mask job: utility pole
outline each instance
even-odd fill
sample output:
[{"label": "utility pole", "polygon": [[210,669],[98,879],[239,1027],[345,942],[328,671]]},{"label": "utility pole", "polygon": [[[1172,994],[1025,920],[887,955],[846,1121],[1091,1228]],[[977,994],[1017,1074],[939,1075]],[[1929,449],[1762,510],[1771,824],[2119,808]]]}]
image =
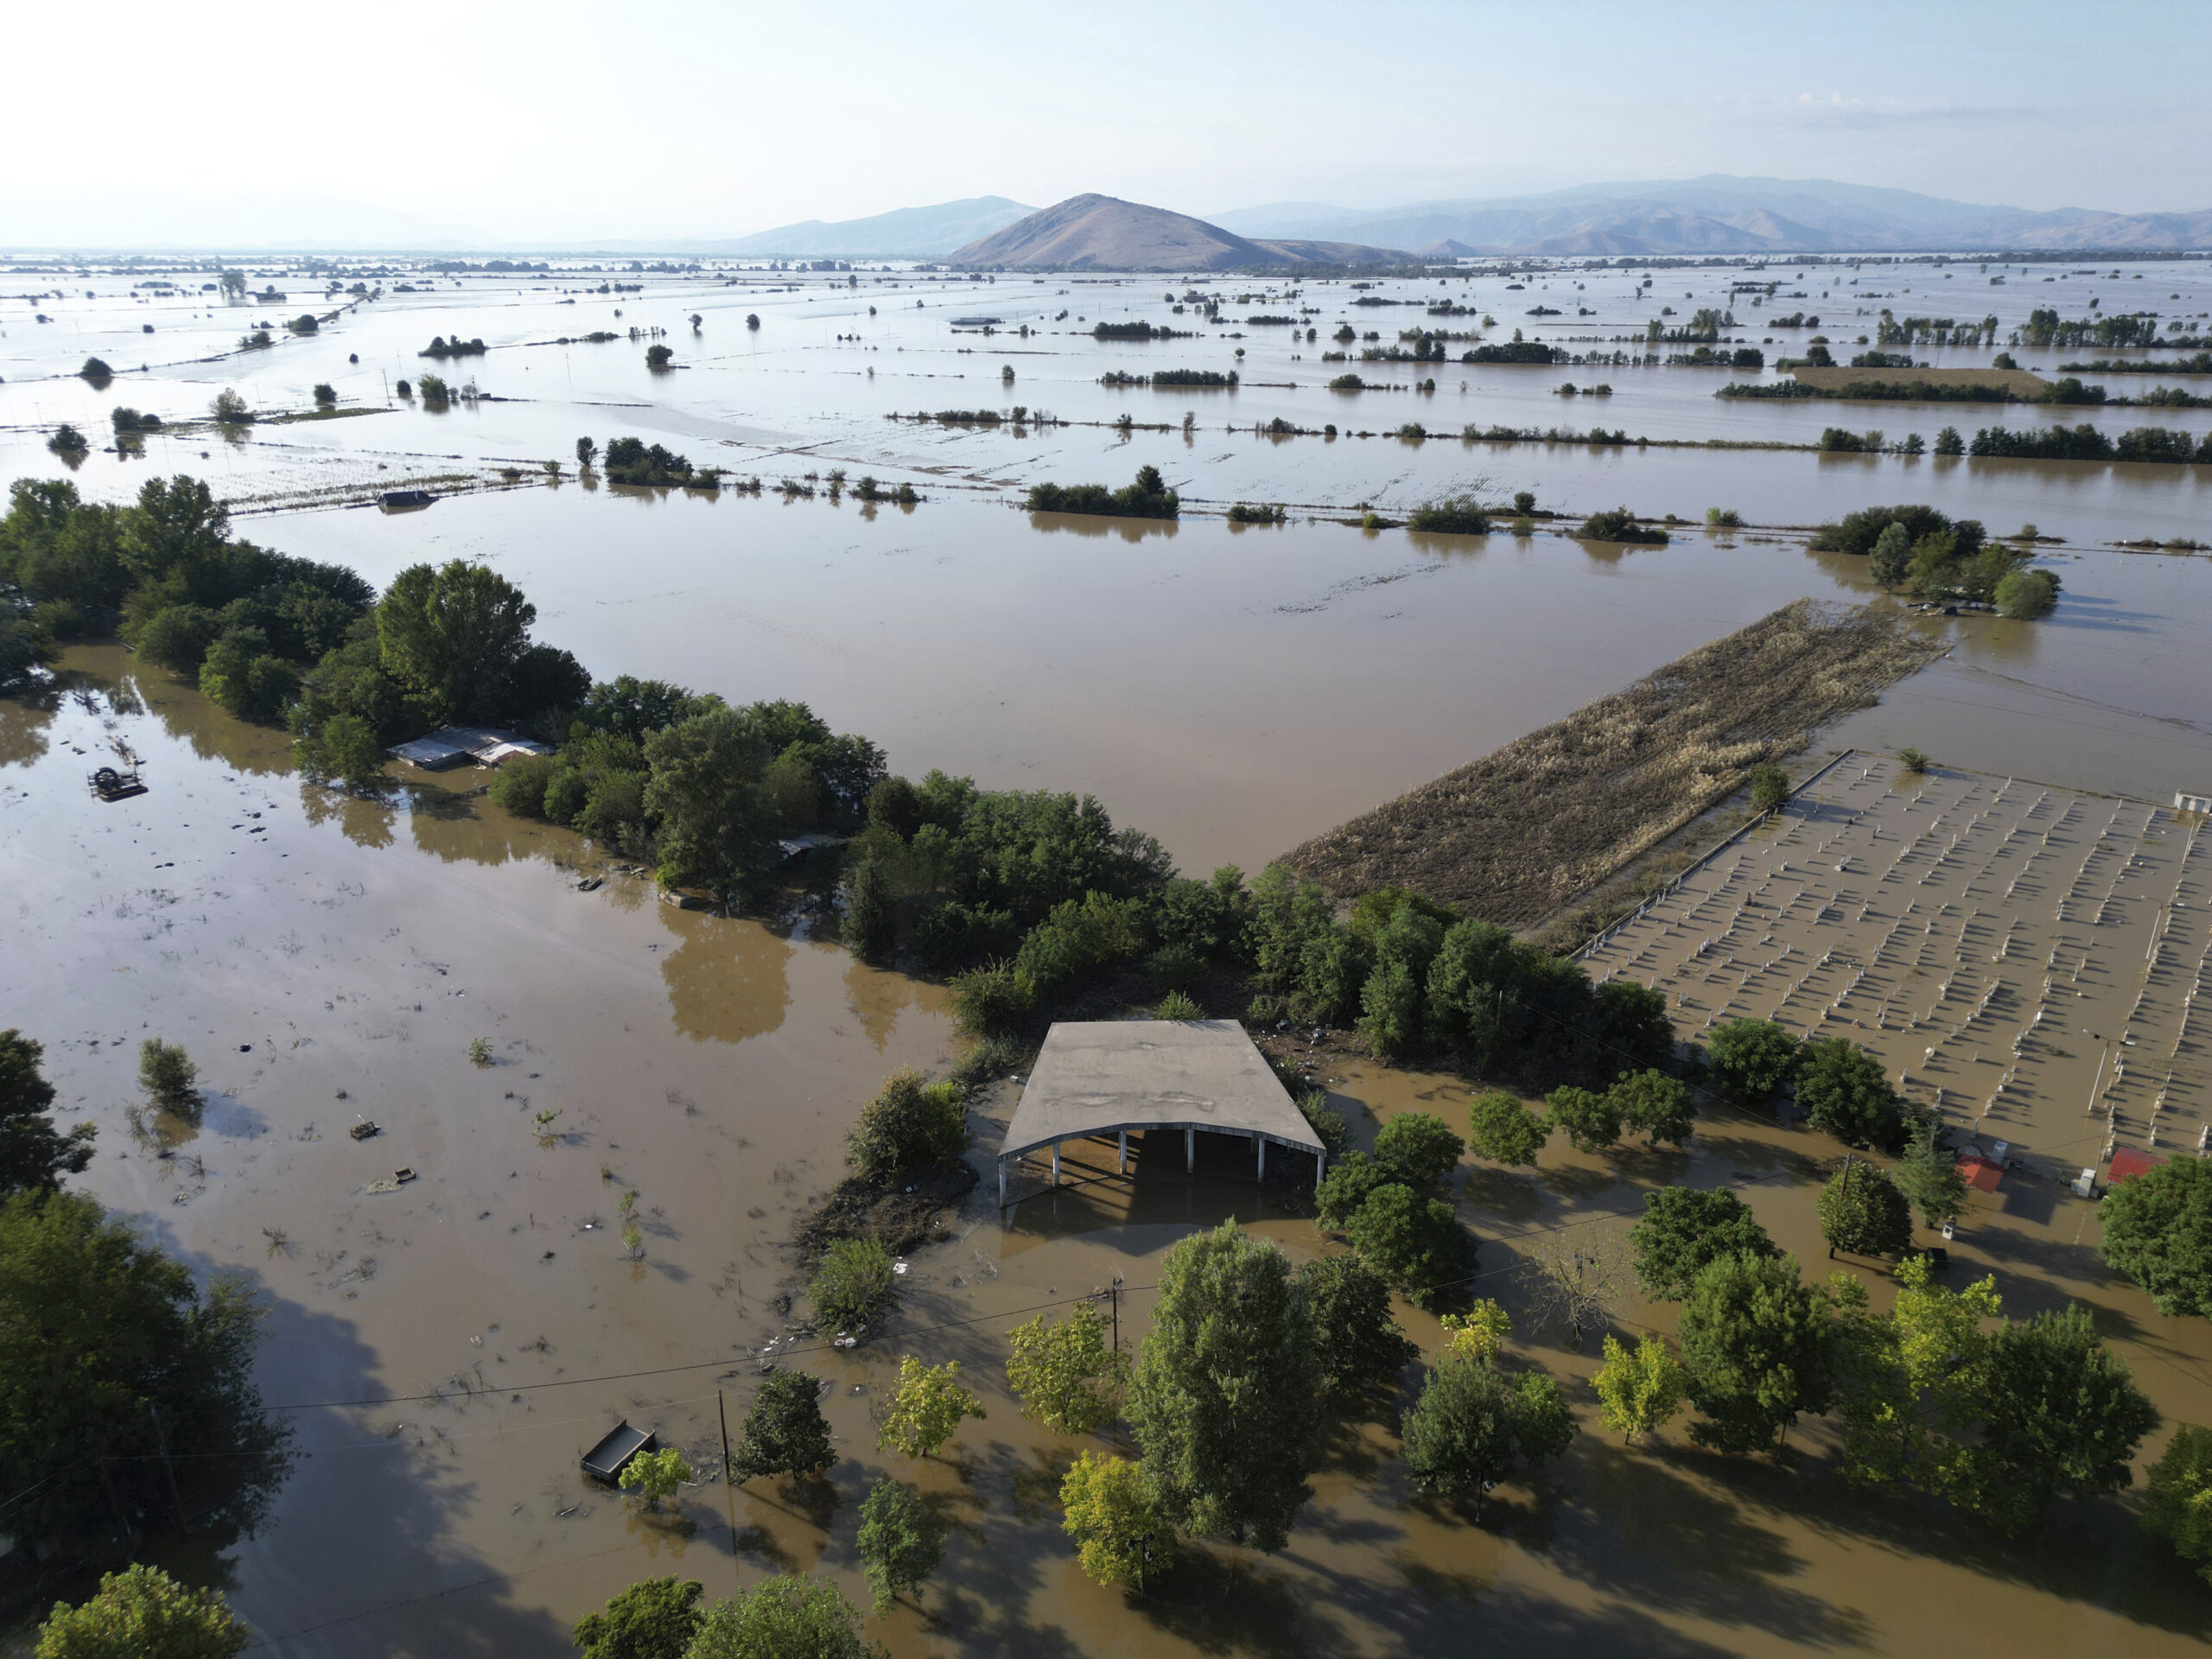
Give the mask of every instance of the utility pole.
[{"label": "utility pole", "polygon": [[172,1498],[173,1512],[175,1523],[181,1530],[187,1524],[182,1504],[157,1407],[149,1400],[149,1411],[156,1431],[157,1444]]},{"label": "utility pole", "polygon": [[1123,1281],[1122,1275],[1116,1274],[1112,1280],[1111,1289],[1113,1327],[1113,1351],[1118,1356],[1120,1351],[1119,1333],[1119,1304]]},{"label": "utility pole", "polygon": [[735,1521],[734,1471],[728,1433],[726,1405],[721,1389],[717,1388],[717,1399],[724,1462],[726,1506],[732,1536],[733,1555],[733,1570],[741,1589],[742,1580],[738,1548],[738,1533]]}]

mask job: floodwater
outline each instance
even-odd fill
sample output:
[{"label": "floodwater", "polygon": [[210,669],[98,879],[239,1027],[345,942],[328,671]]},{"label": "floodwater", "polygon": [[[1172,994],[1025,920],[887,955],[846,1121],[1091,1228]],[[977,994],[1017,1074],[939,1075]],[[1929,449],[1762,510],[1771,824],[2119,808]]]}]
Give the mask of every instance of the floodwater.
[{"label": "floodwater", "polygon": [[[1001,1386],[1007,1325],[1123,1275],[1125,1340],[1141,1336],[1160,1255],[1191,1230],[1235,1214],[1302,1255],[1318,1242],[1287,1193],[1262,1199],[1231,1146],[1046,1195],[1001,1217],[978,1189],[944,1244],[912,1260],[896,1331],[855,1351],[810,1351],[845,1458],[822,1488],[694,1489],[673,1523],[639,1520],[577,1474],[575,1456],[625,1414],[713,1463],[719,1391],[741,1410],[795,1275],[791,1221],[833,1179],[853,1110],[895,1065],[943,1065],[957,1047],[934,988],[862,968],[828,942],[661,906],[582,844],[435,781],[383,804],[329,798],[289,776],[285,746],[108,648],[71,653],[86,692],[47,709],[0,702],[0,870],[11,904],[3,1022],[39,1036],[67,1108],[102,1128],[88,1186],[198,1268],[250,1272],[273,1301],[261,1379],[308,1450],[265,1534],[236,1550],[233,1594],[272,1654],[561,1654],[574,1619],[639,1576],[682,1571],[718,1592],[773,1570],[819,1569],[858,1597],[857,1503],[884,1468],[918,1482],[957,1526],[925,1603],[875,1626],[899,1655],[1458,1652],[1486,1636],[1518,1652],[1777,1653],[1821,1649],[2181,1652],[2212,1626],[2201,1587],[2111,1503],[2059,1507],[2036,1542],[2007,1550],[1941,1516],[1840,1495],[1825,1477],[1702,1459],[1675,1434],[1631,1454],[1595,1430],[1537,1487],[1501,1489],[1478,1526],[1415,1499],[1383,1426],[1340,1435],[1289,1550],[1268,1561],[1214,1551],[1170,1593],[1137,1603],[1084,1580],[1057,1526],[1056,1472],[1077,1448],[1021,1423]],[[1801,526],[1870,502],[1922,499],[2006,530],[2034,519],[2066,594],[2044,622],[1929,619],[1957,648],[1821,741],[1924,747],[1948,764],[2161,801],[2211,775],[2205,559],[2111,551],[2116,538],[2207,537],[2201,469],[1254,436],[1253,423],[1589,423],[1664,436],[1802,439],[1825,423],[1910,429],[2056,417],[2030,410],[1719,403],[1709,371],[1437,369],[1437,393],[1326,394],[1319,351],[1261,326],[1142,346],[1090,340],[1091,321],[1177,318],[1159,278],[954,283],[930,274],[606,273],[645,291],[598,296],[579,276],[385,276],[387,295],[303,339],[207,364],[251,322],[329,308],[315,280],[253,269],[290,297],[245,308],[132,289],[145,272],[15,273],[0,315],[0,479],[57,472],[44,436],[62,418],[103,439],[115,404],[188,419],[226,385],[260,408],[302,410],[326,378],[359,416],[151,437],[135,455],[95,451],[73,474],[90,497],[120,499],[151,472],[206,472],[242,504],[241,533],[385,580],[420,558],[485,559],[531,593],[540,632],[601,673],[652,673],[737,697],[793,696],[885,744],[897,769],[969,772],[986,785],[1085,789],[1195,869],[1266,858],[1798,597],[1867,598],[1862,566],[1754,531],[1630,550],[1540,535],[1423,538],[1299,519],[1279,528],[1034,518],[1011,505],[1037,479],[1121,480],[1148,461],[1194,499],[1398,508],[1463,486],[1577,512],[1611,505]],[[1813,1160],[1835,1150],[1753,1121],[1712,1123],[1689,1155],[1549,1154],[1535,1179],[1469,1171],[1460,1197],[1498,1294],[1525,1315],[1520,1269],[1547,1237],[1611,1239],[1643,1186],[1730,1181],[1814,1267]],[[2204,1340],[2106,1278],[2061,1211],[1978,1230],[1963,1259],[2000,1269],[2015,1311],[2085,1297],[2171,1421],[2207,1416]],[[1786,272],[1771,308],[1878,308],[1933,315],[2202,308],[2201,264],[2041,283],[2045,269]],[[1685,317],[1738,273],[1661,271],[1646,302],[1620,273],[1452,282],[1451,297],[1550,336],[1637,332],[1662,297]],[[926,1467],[875,1454],[868,1414],[900,1353],[964,1360],[992,1414]],[[573,477],[578,434],[640,436],[769,480],[765,499],[586,488]],[[136,1044],[156,1033],[191,1046],[213,1093],[205,1123],[165,1148],[132,1131]],[[565,481],[458,495],[408,514],[309,506],[429,475],[482,481],[560,457]],[[385,394],[435,333],[495,348],[438,369],[499,397],[435,414]],[[1465,1111],[1459,1083],[1356,1065],[1333,1073],[1344,1104]],[[1084,426],[919,427],[885,413],[1023,404],[1072,422],[1198,417],[1190,435]],[[923,489],[912,512],[772,493],[833,466]],[[1113,391],[1099,374],[1163,365],[1241,369],[1235,394]],[[82,782],[118,735],[146,757],[149,796],[102,806]],[[1323,343],[1341,315],[1385,335],[1429,319],[1313,284]],[[528,345],[632,325],[664,328],[683,368],[649,375],[641,341]],[[1591,1367],[1559,1332],[1526,1332],[1516,1351],[1570,1377]],[[1283,292],[1225,283],[1224,318],[1296,308]],[[2206,410],[2066,412],[2064,417],[2207,427]],[[102,395],[68,372],[90,352],[127,371]],[[636,1192],[643,1259],[622,1248],[620,1198]],[[1004,1090],[981,1107],[984,1149],[1012,1107]],[[1619,1329],[1671,1316],[1623,1299]],[[1565,300],[1602,318],[1525,319]],[[1611,398],[1554,397],[1568,375]]]},{"label": "floodwater", "polygon": [[[875,1626],[898,1654],[1430,1654],[1491,1637],[1531,1654],[1584,1651],[1594,1639],[1660,1654],[1777,1653],[1832,1647],[2182,1653],[2212,1632],[2200,1587],[2110,1505],[2061,1506],[2033,1544],[2004,1549],[1940,1516],[1841,1493],[1818,1470],[1821,1430],[1801,1433],[1809,1464],[1789,1472],[1703,1458],[1674,1434],[1632,1453],[1601,1433],[1580,1389],[1586,1434],[1550,1476],[1494,1494],[1479,1526],[1409,1491],[1386,1423],[1337,1435],[1289,1548],[1271,1560],[1211,1551],[1171,1591],[1139,1601],[1088,1584],[1058,1531],[1052,1492],[1076,1445],[1022,1424],[1001,1383],[1005,1330],[1122,1275],[1125,1341],[1141,1338],[1161,1254],[1178,1236],[1233,1214],[1301,1256],[1318,1246],[1311,1223],[1249,1185],[1242,1142],[1205,1147],[1196,1179],[1182,1175],[1179,1141],[1116,1182],[1107,1147],[1069,1149],[1067,1188],[1025,1198],[1002,1224],[981,1185],[954,1222],[956,1241],[914,1256],[892,1330],[850,1354],[803,1342],[785,1359],[825,1377],[842,1460],[820,1487],[700,1485],[652,1522],[583,1482],[574,1459],[617,1417],[652,1427],[709,1467],[718,1448],[717,1393],[741,1410],[766,1343],[791,1341],[770,1299],[797,1282],[785,1238],[797,1208],[830,1180],[853,1106],[896,1063],[942,1064],[951,1046],[935,993],[800,938],[659,906],[624,879],[583,894],[573,876],[601,865],[563,833],[507,821],[484,800],[436,789],[392,810],[334,803],[286,774],[280,746],[158,680],[106,696],[127,659],[109,650],[78,654],[87,694],[46,713],[5,704],[0,863],[14,905],[10,1019],[41,1034],[66,1110],[101,1126],[101,1153],[85,1184],[197,1267],[249,1273],[272,1302],[261,1385],[300,1427],[303,1459],[264,1534],[235,1551],[232,1591],[272,1655],[561,1654],[572,1621],[637,1577],[677,1571],[721,1590],[774,1571],[815,1570],[861,1594],[853,1533],[867,1484],[886,1470],[916,1481],[956,1525],[946,1562],[923,1601]],[[1748,1118],[1709,1123],[1692,1154],[1549,1154],[1535,1179],[1469,1170],[1461,1209],[1483,1237],[1485,1283],[1522,1321],[1516,1354],[1575,1380],[1595,1355],[1532,1321],[1523,1269],[1550,1241],[1611,1255],[1642,1187],[1733,1182],[1780,1238],[1817,1262],[1810,1140]],[[2206,1339],[2104,1280],[2062,1216],[1968,1235],[1964,1263],[1999,1268],[2018,1312],[2062,1293],[2090,1297],[2169,1415],[2202,1414]],[[926,1465],[874,1452],[870,1414],[900,1354],[962,1360],[991,1413]],[[192,1046],[211,1093],[204,1123],[162,1149],[129,1124],[136,1043],[154,1033]],[[1468,1090],[1454,1080],[1324,1061],[1323,1074],[1368,1136],[1378,1118],[1417,1105],[1459,1118]],[[80,779],[118,735],[145,756],[152,794],[111,807],[90,799]],[[638,1192],[643,1260],[626,1259],[617,1200]],[[1613,1323],[1629,1333],[1669,1317],[1623,1295]],[[985,1146],[1012,1108],[1003,1090],[981,1108]],[[419,1178],[390,1194],[364,1189],[404,1164]],[[1433,1349],[1435,1324],[1407,1309],[1408,1330]],[[384,1127],[363,1143],[344,1133],[360,1116]]]}]

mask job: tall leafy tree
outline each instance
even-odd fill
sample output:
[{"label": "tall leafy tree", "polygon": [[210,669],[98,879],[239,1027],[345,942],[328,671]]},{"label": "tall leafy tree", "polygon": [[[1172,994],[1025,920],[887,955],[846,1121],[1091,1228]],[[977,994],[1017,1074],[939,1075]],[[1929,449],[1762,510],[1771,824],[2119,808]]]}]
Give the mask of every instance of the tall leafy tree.
[{"label": "tall leafy tree", "polygon": [[1178,1556],[1175,1532],[1164,1513],[1154,1484],[1142,1465],[1115,1456],[1085,1452],[1071,1465],[1060,1490],[1064,1531],[1077,1543],[1079,1562],[1086,1574],[1100,1584],[1125,1584],[1141,1590],[1146,1581],[1172,1567]]},{"label": "tall leafy tree", "polygon": [[[288,1466],[290,1431],[264,1416],[251,1374],[261,1309],[245,1281],[220,1277],[200,1288],[184,1267],[81,1194],[29,1191],[0,1199],[0,1487],[17,1497],[7,1526],[22,1544],[114,1524],[117,1512],[171,1522],[181,1496],[186,1513],[204,1525],[250,1530],[258,1525]],[[179,1491],[174,1495],[165,1476],[164,1449],[174,1461]]]},{"label": "tall leafy tree", "polygon": [[1419,1351],[1403,1334],[1392,1316],[1389,1281],[1355,1250],[1313,1258],[1300,1267],[1294,1276],[1313,1319],[1313,1338],[1325,1391],[1339,1399],[1352,1399],[1392,1382]]},{"label": "tall leafy tree", "polygon": [[685,1659],[883,1659],[885,1649],[859,1634],[860,1613],[834,1585],[802,1577],[773,1577],[715,1605],[704,1617]]},{"label": "tall leafy tree", "polygon": [[1477,1155],[1503,1164],[1532,1166],[1551,1133],[1551,1125],[1510,1095],[1498,1090],[1478,1095],[1471,1103],[1471,1147]]},{"label": "tall leafy tree", "polygon": [[715,706],[652,734],[644,748],[651,775],[644,794],[644,808],[660,821],[661,874],[669,884],[699,881],[726,889],[741,889],[764,868],[776,820],[760,783],[773,753],[758,724],[741,710]]},{"label": "tall leafy tree", "polygon": [[1624,1129],[1643,1133],[1648,1145],[1664,1141],[1678,1147],[1688,1141],[1693,1132],[1697,1107],[1690,1089],[1681,1080],[1653,1068],[1633,1073],[1622,1072],[1606,1092],[1607,1107]]},{"label": "tall leafy tree", "polygon": [[1987,1389],[1981,1402],[1981,1439],[1970,1452],[1961,1501],[2011,1535],[2019,1536],[2034,1525],[2054,1495],[2094,1496],[2124,1490],[2132,1481],[2131,1465],[2136,1448],[2157,1421],[2157,1411],[2136,1386],[2127,1366],[2097,1338],[2088,1311],[2077,1305],[2000,1327],[1990,1344]]},{"label": "tall leafy tree", "polygon": [[0,1195],[28,1189],[54,1189],[64,1175],[81,1173],[89,1165],[95,1131],[91,1123],[81,1123],[65,1134],[57,1129],[49,1115],[56,1093],[40,1071],[42,1046],[13,1028],[0,1032]]},{"label": "tall leafy tree", "polygon": [[1519,1467],[1557,1458],[1571,1445],[1576,1427],[1557,1382],[1535,1371],[1510,1382],[1487,1362],[1453,1357],[1432,1370],[1416,1402],[1405,1414],[1402,1433],[1405,1459],[1417,1486],[1445,1497],[1475,1499]]},{"label": "tall leafy tree", "polygon": [[1128,1372],[1127,1357],[1109,1348],[1105,1319],[1094,1303],[1077,1302],[1065,1319],[1052,1324],[1041,1314],[1012,1331],[1007,1370],[1009,1384],[1021,1405],[1022,1415],[1060,1433],[1088,1433],[1111,1420],[1119,1408]]},{"label": "tall leafy tree", "polygon": [[1919,1212],[1923,1224],[1934,1229],[1956,1216],[1962,1207],[1967,1187],[1963,1178],[1957,1173],[1955,1158],[1938,1145],[1940,1125],[1931,1121],[1915,1130],[1904,1157],[1889,1172],[1891,1180]]},{"label": "tall leafy tree", "polygon": [[895,1448],[912,1457],[931,1457],[956,1433],[964,1419],[983,1420],[987,1414],[976,1395],[960,1381],[961,1367],[957,1360],[932,1367],[909,1355],[901,1359],[898,1386],[879,1434],[879,1449]]},{"label": "tall leafy tree", "polygon": [[1153,1328],[1143,1343],[1130,1392],[1129,1419],[1168,1517],[1180,1530],[1249,1541],[1267,1553],[1283,1548],[1295,1511],[1312,1493],[1306,1478],[1314,1465],[1321,1377],[1306,1300],[1280,1250],[1243,1234],[1231,1223],[1177,1243],[1166,1258]]},{"label": "tall leafy tree", "polygon": [[439,717],[451,721],[485,721],[503,715],[512,677],[527,648],[536,610],[519,589],[490,568],[455,559],[439,568],[423,563],[410,567],[395,577],[376,612],[382,666],[387,673],[420,696]]},{"label": "tall leafy tree", "polygon": [[1745,1205],[1733,1192],[1669,1186],[1644,1194],[1645,1215],[1629,1230],[1634,1268],[1646,1294],[1655,1300],[1680,1301],[1688,1296],[1700,1271],[1714,1258],[1745,1254],[1771,1257],[1778,1251]]},{"label": "tall leafy tree", "polygon": [[575,1628],[573,1640],[585,1659],[684,1659],[703,1618],[699,1605],[704,1590],[702,1583],[668,1576],[649,1579],[632,1585],[610,1599],[603,1610],[586,1615]]},{"label": "tall leafy tree", "polygon": [[1438,1116],[1426,1112],[1408,1111],[1395,1115],[1377,1133],[1373,1155],[1376,1162],[1394,1173],[1398,1179],[1414,1185],[1430,1185],[1441,1182],[1452,1173],[1465,1148],[1464,1141]]},{"label": "tall leafy tree", "polygon": [[2212,1584],[2212,1428],[2183,1424],[2166,1450],[2149,1471],[2140,1522],[2145,1529],[2166,1538],[2183,1558],[2199,1563],[2198,1574]]},{"label": "tall leafy tree", "polygon": [[742,1421],[739,1444],[733,1456],[734,1475],[741,1481],[767,1474],[812,1472],[836,1462],[828,1426],[819,1407],[819,1382],[812,1376],[799,1371],[779,1371],[765,1380]]},{"label": "tall leafy tree", "polygon": [[38,1632],[37,1659],[232,1659],[249,1644],[251,1630],[232,1613],[220,1591],[183,1586],[156,1567],[137,1563],[123,1571],[105,1575],[96,1594],[76,1608],[58,1603]]},{"label": "tall leafy tree", "polygon": [[1796,1067],[1796,1100],[1813,1126],[1831,1134],[1848,1146],[1895,1151],[1904,1146],[1908,1128],[1904,1110],[1875,1058],[1845,1038],[1808,1040],[1801,1050]]},{"label": "tall leafy tree", "polygon": [[2176,1160],[2112,1186],[2100,1206],[2103,1255],[2107,1263],[2145,1290],[2161,1314],[2212,1317],[2212,1163],[2195,1159]]},{"label": "tall leafy tree", "polygon": [[874,1485],[861,1506],[858,1546],[878,1615],[887,1612],[898,1596],[925,1583],[941,1561],[945,1539],[944,1525],[908,1485],[887,1477]]},{"label": "tall leafy tree", "polygon": [[1908,1201],[1884,1173],[1860,1159],[1849,1161],[1824,1186],[1817,1204],[1821,1226],[1832,1257],[1838,1249],[1852,1255],[1891,1255],[1899,1254],[1910,1243],[1911,1221]]},{"label": "tall leafy tree", "polygon": [[1703,1416],[1688,1428],[1693,1441],[1713,1449],[1740,1454],[1764,1449],[1777,1451],[1800,1412],[1824,1413],[1833,1398],[1828,1304],[1819,1289],[1802,1284],[1796,1259],[1746,1253],[1715,1258],[1700,1272],[1681,1311],[1679,1331],[1692,1402]]},{"label": "tall leafy tree", "polygon": [[1608,1334],[1603,1344],[1603,1363],[1592,1380],[1599,1398],[1602,1421],[1631,1443],[1663,1427],[1679,1411],[1687,1381],[1685,1370],[1660,1337],[1646,1335],[1632,1350]]},{"label": "tall leafy tree", "polygon": [[1770,1020],[1739,1018],[1717,1025],[1707,1044],[1708,1062],[1715,1078],[1740,1097],[1754,1103],[1765,1101],[1789,1078],[1798,1052],[1800,1040],[1785,1028]]}]

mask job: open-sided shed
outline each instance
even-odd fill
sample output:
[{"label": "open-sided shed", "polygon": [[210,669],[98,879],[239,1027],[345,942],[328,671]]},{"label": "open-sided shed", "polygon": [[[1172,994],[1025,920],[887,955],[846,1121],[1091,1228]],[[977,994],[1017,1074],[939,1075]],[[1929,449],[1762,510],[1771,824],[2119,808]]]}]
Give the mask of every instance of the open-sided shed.
[{"label": "open-sided shed", "polygon": [[1058,1185],[1060,1142],[1110,1135],[1118,1136],[1121,1169],[1127,1171],[1128,1133],[1180,1129],[1185,1133],[1186,1169],[1195,1166],[1195,1135],[1201,1130],[1249,1137],[1255,1146],[1255,1173],[1263,1179],[1269,1142],[1314,1156],[1317,1183],[1325,1164],[1325,1150],[1263,1057],[1237,1021],[1201,1020],[1056,1022],[1046,1038],[999,1154],[1000,1203],[1006,1204],[1007,1168],[1029,1154],[1050,1147]]}]

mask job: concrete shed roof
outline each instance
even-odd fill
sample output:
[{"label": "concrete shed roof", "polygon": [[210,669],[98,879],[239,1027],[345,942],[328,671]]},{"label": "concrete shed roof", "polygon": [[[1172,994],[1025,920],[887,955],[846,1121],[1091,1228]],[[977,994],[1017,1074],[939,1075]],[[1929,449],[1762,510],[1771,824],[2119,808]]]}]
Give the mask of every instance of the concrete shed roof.
[{"label": "concrete shed roof", "polygon": [[1319,1154],[1325,1149],[1268,1063],[1237,1021],[1205,1020],[1057,1022],[1049,1030],[1007,1134],[1000,1157],[1011,1158],[1058,1141],[1128,1130],[1187,1128],[1264,1138],[1284,1146]]}]

